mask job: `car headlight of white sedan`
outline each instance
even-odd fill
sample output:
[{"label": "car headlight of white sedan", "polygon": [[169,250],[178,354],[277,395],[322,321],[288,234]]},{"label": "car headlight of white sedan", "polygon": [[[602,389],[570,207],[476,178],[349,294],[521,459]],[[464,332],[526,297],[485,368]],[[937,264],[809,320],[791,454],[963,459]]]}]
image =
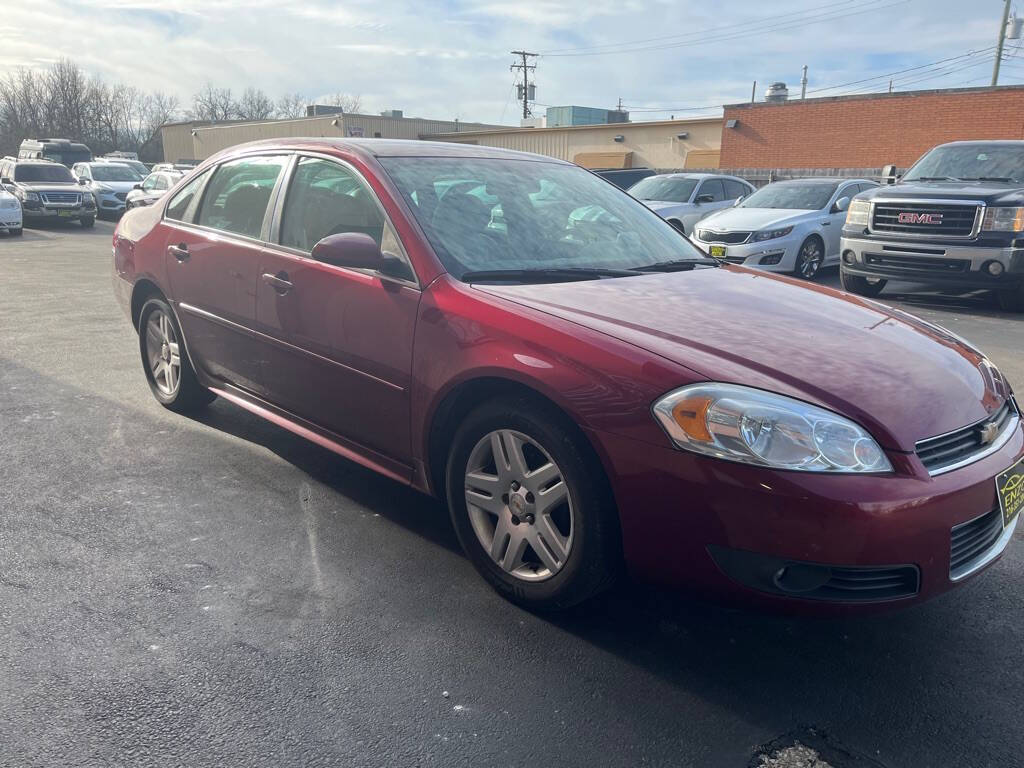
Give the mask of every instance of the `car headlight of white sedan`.
[{"label": "car headlight of white sedan", "polygon": [[751,239],[752,242],[758,242],[783,237],[791,233],[795,227],[789,226],[772,230],[759,231],[754,233]]},{"label": "car headlight of white sedan", "polygon": [[731,384],[705,383],[684,387],[667,394],[654,404],[653,413],[677,447],[718,458],[777,469],[813,472],[851,473],[876,473],[893,471],[891,465],[881,447],[862,427],[833,412],[792,398],[762,390]]}]

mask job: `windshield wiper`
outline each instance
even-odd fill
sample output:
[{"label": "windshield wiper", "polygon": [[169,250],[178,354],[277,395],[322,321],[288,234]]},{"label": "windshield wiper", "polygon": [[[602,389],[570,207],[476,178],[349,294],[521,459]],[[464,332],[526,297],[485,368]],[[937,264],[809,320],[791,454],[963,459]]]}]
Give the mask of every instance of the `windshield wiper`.
[{"label": "windshield wiper", "polygon": [[594,267],[562,267],[560,268],[542,268],[487,270],[470,271],[463,274],[461,278],[464,282],[487,281],[506,281],[543,282],[549,280],[562,281],[585,280],[606,277],[619,277],[634,276],[640,273],[636,270]]},{"label": "windshield wiper", "polygon": [[691,270],[697,266],[720,266],[722,262],[720,260],[712,258],[697,258],[695,259],[682,259],[658,262],[651,264],[633,268],[637,272],[667,272]]},{"label": "windshield wiper", "polygon": [[955,177],[943,176],[921,176],[908,179],[904,181],[960,181],[964,180]]},{"label": "windshield wiper", "polygon": [[1015,182],[1015,179],[1008,177],[981,176],[979,177],[963,177],[961,181],[978,181],[1001,182]]}]

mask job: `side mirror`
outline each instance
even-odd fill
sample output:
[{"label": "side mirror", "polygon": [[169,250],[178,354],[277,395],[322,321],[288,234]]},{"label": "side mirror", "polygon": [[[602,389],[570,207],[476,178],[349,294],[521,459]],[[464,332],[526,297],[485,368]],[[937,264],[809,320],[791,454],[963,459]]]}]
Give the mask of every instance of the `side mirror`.
[{"label": "side mirror", "polygon": [[8,177],[0,177],[0,184],[5,185],[9,185],[13,184],[12,179]]},{"label": "side mirror", "polygon": [[135,184],[133,187],[133,189],[138,190],[142,190],[142,185],[140,184]]},{"label": "side mirror", "polygon": [[315,260],[338,267],[374,270],[388,276],[407,280],[412,278],[408,268],[402,260],[391,254],[383,253],[373,238],[366,234],[352,232],[330,235],[317,242],[312,249],[311,256]]},{"label": "side mirror", "polygon": [[713,195],[707,194],[697,195],[695,202],[699,204],[702,203],[710,203],[715,201]]},{"label": "side mirror", "polygon": [[79,179],[78,177],[78,184],[84,186],[89,184],[89,179],[88,179],[84,177],[80,177]]},{"label": "side mirror", "polygon": [[837,213],[845,211],[848,209],[850,202],[850,198],[845,196],[840,198],[836,201],[832,207],[831,213]]},{"label": "side mirror", "polygon": [[746,195],[744,195],[734,200],[732,206],[735,207],[739,206],[741,202],[745,199]]}]

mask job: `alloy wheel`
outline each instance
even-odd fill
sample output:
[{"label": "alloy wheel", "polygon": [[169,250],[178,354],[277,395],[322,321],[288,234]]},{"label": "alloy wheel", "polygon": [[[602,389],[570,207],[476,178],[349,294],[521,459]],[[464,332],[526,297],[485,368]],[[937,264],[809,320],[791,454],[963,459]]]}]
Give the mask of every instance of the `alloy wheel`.
[{"label": "alloy wheel", "polygon": [[800,250],[798,268],[800,275],[805,279],[811,279],[817,274],[823,262],[823,252],[820,244],[817,239],[811,238],[804,243]]},{"label": "alloy wheel", "polygon": [[544,448],[527,435],[517,431],[504,429],[490,432],[478,441],[469,456],[465,473],[465,497],[471,524],[479,542],[492,561],[508,574],[525,581],[541,581],[552,577],[565,566],[572,548],[574,531],[574,509],[572,497],[561,470]]},{"label": "alloy wheel", "polygon": [[181,364],[179,346],[172,322],[167,314],[160,310],[154,310],[149,316],[146,327],[146,356],[155,385],[162,394],[168,397],[174,396],[180,384],[181,372]]}]

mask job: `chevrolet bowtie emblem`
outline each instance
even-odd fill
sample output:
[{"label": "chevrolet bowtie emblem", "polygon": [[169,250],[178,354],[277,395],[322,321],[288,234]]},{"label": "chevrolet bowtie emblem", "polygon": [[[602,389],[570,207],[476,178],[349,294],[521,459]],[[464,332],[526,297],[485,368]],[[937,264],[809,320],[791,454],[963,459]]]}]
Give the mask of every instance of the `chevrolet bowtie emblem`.
[{"label": "chevrolet bowtie emblem", "polygon": [[980,439],[983,444],[990,444],[995,440],[999,433],[999,428],[997,424],[993,422],[989,422],[982,426],[980,432]]}]

